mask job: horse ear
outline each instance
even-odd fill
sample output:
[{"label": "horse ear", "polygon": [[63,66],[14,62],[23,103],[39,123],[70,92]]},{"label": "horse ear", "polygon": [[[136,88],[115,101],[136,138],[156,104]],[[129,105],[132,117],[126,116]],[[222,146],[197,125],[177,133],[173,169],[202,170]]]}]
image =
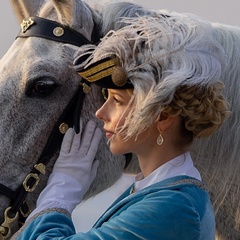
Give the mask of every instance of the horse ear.
[{"label": "horse ear", "polygon": [[45,1],[46,0],[40,0],[36,1],[30,0],[11,0],[11,4],[14,11],[16,15],[19,22],[20,24],[22,21],[22,20],[28,17],[32,16],[36,16],[40,8]]},{"label": "horse ear", "polygon": [[88,40],[91,40],[91,35],[94,27],[94,23],[93,19],[92,12],[81,0],[52,0],[52,2],[58,14],[59,21],[68,26],[83,34]]}]

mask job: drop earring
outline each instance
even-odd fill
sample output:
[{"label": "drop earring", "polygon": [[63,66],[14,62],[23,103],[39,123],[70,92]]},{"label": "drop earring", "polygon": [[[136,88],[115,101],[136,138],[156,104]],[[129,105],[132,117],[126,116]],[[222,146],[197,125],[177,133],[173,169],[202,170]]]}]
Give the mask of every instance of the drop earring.
[{"label": "drop earring", "polygon": [[159,131],[159,135],[157,139],[157,143],[159,146],[163,144],[164,139],[163,138],[162,133],[163,132]]}]

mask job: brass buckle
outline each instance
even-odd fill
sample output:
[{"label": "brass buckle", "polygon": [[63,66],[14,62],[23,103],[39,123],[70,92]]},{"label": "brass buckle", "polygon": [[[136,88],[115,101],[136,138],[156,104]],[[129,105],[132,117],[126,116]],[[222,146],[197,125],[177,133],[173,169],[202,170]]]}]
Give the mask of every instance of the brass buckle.
[{"label": "brass buckle", "polygon": [[46,166],[42,163],[38,163],[40,164],[35,164],[34,167],[36,169],[41,173],[44,174],[46,173]]},{"label": "brass buckle", "polygon": [[[35,174],[32,173],[28,174],[23,182],[23,186],[25,190],[25,191],[29,192],[33,192],[38,184],[40,180],[39,176],[37,175],[39,174]],[[31,180],[29,179],[33,178],[35,182],[32,187],[27,185],[29,180]]]},{"label": "brass buckle", "polygon": [[11,227],[15,221],[18,221],[19,213],[18,215],[18,211],[12,219],[8,214],[11,209],[11,207],[9,207],[5,209],[4,216],[4,221],[0,227],[0,240],[5,240],[9,238],[12,233],[11,228]]},{"label": "brass buckle", "polygon": [[88,94],[90,92],[91,88],[90,86],[89,86],[85,83],[80,83],[80,86],[81,84],[83,88],[83,92],[86,94]]},{"label": "brass buckle", "polygon": [[19,209],[20,212],[23,217],[26,218],[30,215],[31,211],[31,210],[27,202],[25,200],[22,205]]}]

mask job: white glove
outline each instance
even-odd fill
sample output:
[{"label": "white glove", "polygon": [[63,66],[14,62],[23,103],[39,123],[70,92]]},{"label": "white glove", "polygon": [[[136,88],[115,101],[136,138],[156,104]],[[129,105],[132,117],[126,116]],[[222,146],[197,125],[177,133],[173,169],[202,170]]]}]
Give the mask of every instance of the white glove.
[{"label": "white glove", "polygon": [[94,161],[95,156],[98,149],[98,146],[102,136],[101,130],[98,128],[96,128],[96,124],[93,120],[89,120],[86,126],[84,131],[82,131],[82,122],[80,119],[80,133],[76,134],[73,128],[68,129],[64,137],[61,148],[59,156],[54,166],[52,173],[63,173],[75,179],[82,185],[84,193],[85,194],[89,187],[92,182],[96,176],[98,164],[97,160]]},{"label": "white glove", "polygon": [[96,123],[90,119],[82,133],[82,122],[80,119],[80,133],[76,134],[73,128],[69,128],[65,135],[62,144],[59,157],[58,158],[49,177],[47,185],[41,193],[37,201],[37,207],[28,218],[41,211],[50,208],[64,208],[71,214],[74,208],[81,202],[84,195],[87,191],[92,182],[96,176],[98,164],[99,164],[98,160],[94,160],[102,134],[100,129],[96,127]]}]

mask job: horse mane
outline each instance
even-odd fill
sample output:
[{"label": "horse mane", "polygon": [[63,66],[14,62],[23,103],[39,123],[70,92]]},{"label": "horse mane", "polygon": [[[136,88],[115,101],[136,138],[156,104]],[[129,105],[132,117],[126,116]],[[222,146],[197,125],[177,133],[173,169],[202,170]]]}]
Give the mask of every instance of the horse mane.
[{"label": "horse mane", "polygon": [[[206,182],[211,195],[216,215],[216,219],[217,231],[221,230],[218,226],[223,226],[222,220],[225,219],[225,226],[231,227],[231,234],[228,236],[235,236],[240,229],[240,221],[239,185],[240,149],[238,145],[240,129],[240,83],[239,79],[240,73],[240,69],[239,65],[240,59],[240,27],[221,24],[217,23],[213,23],[216,39],[218,40],[225,50],[226,58],[226,67],[222,73],[220,80],[225,84],[224,94],[229,104],[229,108],[231,112],[230,116],[216,133],[209,138],[195,141],[192,152],[194,161],[202,176],[204,182]],[[221,227],[222,234],[226,235],[228,230]],[[226,219],[226,214],[229,217]]]},{"label": "horse mane", "polygon": [[[226,176],[232,185],[234,181],[236,181],[239,174],[239,169],[236,165],[240,165],[240,161],[238,161],[240,155],[240,150],[237,146],[233,148],[233,144],[240,142],[239,141],[240,123],[240,109],[239,105],[240,99],[239,88],[240,90],[240,84],[239,80],[240,72],[239,64],[240,58],[239,51],[240,53],[240,44],[238,44],[240,41],[240,28],[232,26],[220,24],[213,24],[215,31],[217,40],[222,44],[225,50],[227,64],[226,68],[223,72],[221,79],[225,83],[225,88],[224,93],[229,103],[231,114],[229,118],[226,122],[221,128],[219,132],[218,140],[220,144],[219,146],[224,146],[218,149],[218,158],[228,161],[219,161],[219,168],[216,168],[216,171],[224,167],[230,170]],[[229,185],[225,187],[229,189]]]},{"label": "horse mane", "polygon": [[[220,131],[222,134],[221,138],[222,143],[222,147],[218,149],[219,153],[219,157],[223,160],[219,162],[219,168],[225,169],[227,173],[225,181],[229,183],[223,187],[226,187],[225,192],[229,190],[231,186],[239,182],[240,154],[240,149],[238,145],[239,140],[240,126],[240,90],[240,83],[239,79],[240,73],[240,69],[239,65],[240,61],[240,27],[214,23],[213,25],[215,29],[217,39],[223,46],[225,50],[227,61],[227,66],[221,77],[225,85],[225,95],[229,103],[231,115]],[[237,192],[234,193],[238,196]],[[222,175],[218,175],[219,177]]]},{"label": "horse mane", "polygon": [[98,7],[98,11],[100,11],[102,20],[101,21],[101,31],[103,35],[104,35],[111,30],[117,30],[125,26],[126,23],[122,22],[123,18],[130,18],[140,16],[154,15],[156,13],[155,12],[142,7],[142,6],[129,2],[118,2],[116,3],[102,4]]}]

